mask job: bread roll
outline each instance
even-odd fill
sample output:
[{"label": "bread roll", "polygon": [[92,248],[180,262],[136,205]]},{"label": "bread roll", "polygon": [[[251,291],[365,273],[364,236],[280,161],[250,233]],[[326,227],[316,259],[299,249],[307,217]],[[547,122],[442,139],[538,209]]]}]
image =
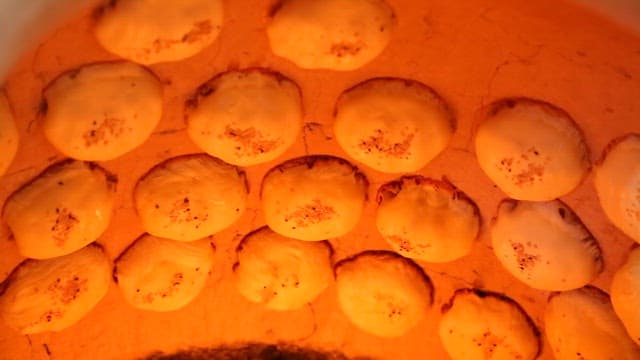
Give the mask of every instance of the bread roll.
[{"label": "bread roll", "polygon": [[190,303],[204,288],[214,263],[214,252],[210,239],[203,239],[191,242],[181,242],[164,239],[146,234],[139,238],[116,260],[114,274],[121,292],[128,303],[137,308],[145,310],[162,311],[171,311],[179,309]]},{"label": "bread roll", "polygon": [[245,173],[236,167],[205,154],[180,155],[166,160],[155,166],[137,182],[134,191],[134,203],[144,229],[154,236],[181,241],[192,241],[206,237],[225,229],[238,220],[245,210],[248,191]]},{"label": "bread roll", "polygon": [[331,262],[332,248],[328,242],[308,242],[287,238],[274,232],[267,227],[263,227],[244,237],[237,249],[238,261],[234,268],[234,277],[237,290],[249,301],[262,304],[266,307],[273,310],[293,310],[298,309],[313,301],[329,284],[332,279],[332,266]]},{"label": "bread roll", "polygon": [[627,334],[621,321],[617,318],[607,294],[596,288],[590,286],[570,291],[553,294],[549,298],[544,317],[546,337],[550,344],[556,360],[581,359],[608,359],[625,360],[640,359],[640,349]]},{"label": "bread roll", "polygon": [[577,125],[565,111],[545,102],[523,98],[500,100],[490,105],[486,118],[478,127],[475,139],[475,151],[480,166],[487,176],[503,191],[510,197],[519,200],[542,201],[552,200],[567,194],[577,187],[590,169],[589,151],[581,132]]},{"label": "bread roll", "polygon": [[418,325],[423,318],[433,302],[433,287],[430,280],[421,268],[410,260],[388,251],[366,251],[341,261],[335,267],[336,283],[339,306],[348,319],[361,330],[379,337],[400,337]]},{"label": "bread roll", "polygon": [[416,81],[396,78],[375,78],[364,82],[344,92],[337,102],[335,116],[334,131],[337,142],[350,157],[378,171],[392,173],[415,172],[422,168],[445,149],[454,133],[453,115],[444,100],[429,87]]},{"label": "bread roll", "polygon": [[541,341],[539,332],[530,318],[517,302],[503,295],[495,293],[471,289],[461,289],[456,291],[450,301],[443,308],[443,313],[439,326],[439,337],[447,352],[453,360],[481,360],[485,359],[500,360],[532,360],[538,357],[541,351]]},{"label": "bread roll", "polygon": [[214,42],[220,32],[223,21],[223,2],[219,0],[115,0],[102,8],[94,28],[93,32],[100,45],[113,54],[141,64],[151,64],[183,60],[197,54]]},{"label": "bread roll", "polygon": [[344,235],[354,228],[358,222],[367,196],[368,185],[365,176],[355,167],[345,160],[329,156],[314,155],[290,160],[275,167],[266,174],[263,180],[261,192],[263,213],[267,225],[276,232],[284,236],[306,241],[319,241]]},{"label": "bread roll", "polygon": [[60,152],[75,159],[91,161],[105,161],[114,159],[129,152],[147,140],[160,120],[162,113],[162,87],[158,79],[148,70],[138,65],[127,62],[111,62],[86,65],[60,75],[44,91],[43,95],[47,106],[43,121],[44,134],[50,143]]},{"label": "bread roll", "polygon": [[631,251],[627,260],[615,273],[611,284],[610,293],[611,301],[615,312],[622,322],[633,341],[640,346],[640,312],[637,310],[640,309],[640,248],[636,248]]},{"label": "bread roll", "polygon": [[448,182],[430,179],[419,176],[405,176],[398,180],[382,185],[378,192],[379,205],[376,217],[376,223],[379,233],[396,252],[406,257],[431,262],[448,262],[464,256],[470,252],[474,242],[478,235],[480,226],[480,217],[478,209],[474,202]]},{"label": "bread roll", "polygon": [[384,0],[285,0],[275,9],[267,28],[269,43],[274,54],[287,59],[303,69],[326,69],[344,71],[357,69],[370,62],[382,52],[390,41],[395,22],[393,11]]},{"label": "bread roll", "polygon": [[603,257],[597,241],[570,208],[559,200],[544,202],[536,202],[505,200],[499,205],[497,217],[491,223],[491,239],[494,252],[505,269],[522,282],[536,289],[552,291],[561,291],[579,288],[591,282],[604,268]]},{"label": "bread roll", "polygon": [[53,165],[11,195],[4,205],[3,216],[12,232],[19,252],[25,257],[37,259],[51,258],[71,253],[98,239],[107,228],[111,220],[115,201],[116,177],[95,164],[71,160],[66,160]]},{"label": "bread roll", "polygon": [[0,287],[0,316],[5,323],[23,334],[32,334],[50,331],[59,331],[69,327],[81,320],[104,296],[107,292],[111,281],[112,267],[107,257],[99,246],[92,244],[73,253],[59,257],[45,260],[26,260],[16,267]]},{"label": "bread roll", "polygon": [[302,127],[303,117],[300,90],[294,82],[279,74],[260,69],[230,71],[219,75],[200,87],[191,101],[188,113],[187,128],[190,138],[204,151],[229,163],[241,166],[248,166],[271,161],[286,151],[297,139]]},{"label": "bread roll", "polygon": [[596,165],[594,183],[602,209],[611,222],[628,236],[640,244],[640,134],[631,134],[612,141],[606,149],[601,163]]}]

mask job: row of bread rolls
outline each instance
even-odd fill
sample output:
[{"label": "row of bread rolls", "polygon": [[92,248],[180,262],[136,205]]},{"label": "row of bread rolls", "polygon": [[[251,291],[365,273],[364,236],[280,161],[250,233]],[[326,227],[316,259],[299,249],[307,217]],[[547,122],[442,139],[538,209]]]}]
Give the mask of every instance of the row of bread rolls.
[{"label": "row of bread rolls", "polygon": [[[417,264],[390,251],[366,251],[340,261],[332,267],[331,248],[326,242],[308,242],[286,238],[264,227],[246,235],[237,249],[238,262],[234,266],[234,280],[238,291],[250,301],[262,304],[273,310],[293,310],[311,302],[335,279],[338,305],[347,318],[362,331],[381,337],[399,337],[416,327],[424,318],[433,302],[434,290],[429,278]],[[71,254],[47,260],[27,260],[18,266],[3,284],[0,299],[0,314],[6,323],[25,334],[62,330],[79,321],[105,296],[111,282],[112,264],[99,246],[92,244]],[[459,289],[443,307],[438,334],[446,350],[453,359],[534,359],[540,354],[542,341],[537,327],[519,304],[504,295],[478,289]],[[158,311],[176,310],[190,303],[205,286],[213,263],[213,250],[209,241],[180,242],[143,235],[117,258],[113,275],[126,301],[137,308]],[[638,359],[640,349],[627,334],[624,326],[633,328],[635,322],[621,323],[614,310],[626,306],[627,315],[636,318],[636,313],[613,287],[613,307],[607,294],[595,288],[589,287],[553,294],[549,298],[544,317],[545,334],[557,359]],[[636,255],[616,277],[616,283],[640,266]]]},{"label": "row of bread rolls", "polygon": [[[277,4],[269,16],[266,32],[273,53],[294,63],[301,68],[312,69],[352,70],[367,64],[380,54],[390,42],[391,34],[396,22],[393,11],[383,0],[288,0]],[[179,61],[195,55],[213,43],[222,29],[224,17],[224,5],[222,0],[171,0],[160,2],[149,0],[118,0],[109,2],[100,8],[93,29],[93,34],[103,48],[120,57],[143,64]]]},{"label": "row of bread rolls", "polygon": [[[153,74],[140,66],[125,62],[88,65],[63,74],[46,87],[42,95],[47,105],[42,125],[46,137],[60,152],[75,159],[97,161],[113,159],[141,145],[151,134],[162,114],[162,87]],[[476,132],[475,149],[479,164],[488,177],[510,197],[518,200],[549,201],[569,193],[582,181],[590,167],[589,152],[580,130],[567,113],[550,104],[530,99],[506,99],[491,104]],[[453,132],[453,117],[445,102],[431,89],[415,81],[381,78],[366,81],[344,92],[336,103],[334,130],[337,142],[350,157],[375,170],[393,173],[413,172],[422,168],[445,149]],[[259,69],[223,73],[201,86],[187,103],[188,133],[195,143],[208,153],[234,165],[247,166],[274,160],[295,142],[302,126],[302,111],[299,87],[279,74]],[[595,184],[603,209],[614,224],[635,240],[640,239],[640,181],[638,159],[640,155],[640,136],[631,135],[612,142],[596,170]],[[18,138],[8,102],[3,98],[0,108],[2,131],[3,158],[0,164],[6,169],[17,150]]]},{"label": "row of bread rolls", "polygon": [[[112,160],[140,146],[151,134],[162,117],[163,92],[161,83],[147,68],[128,62],[111,62],[86,65],[61,74],[43,90],[43,99],[46,106],[42,122],[45,136],[56,149],[67,156],[80,160],[93,161]],[[186,102],[187,133],[196,145],[206,152],[234,165],[248,166],[271,161],[283,154],[297,140],[303,125],[303,114],[301,92],[297,84],[278,73],[258,68],[222,73],[201,85]],[[344,92],[337,101],[334,128],[337,141],[349,156],[379,171],[397,173],[417,171],[445,149],[454,131],[453,116],[444,100],[424,84],[407,79],[379,78],[366,81]]]},{"label": "row of bread rolls", "polygon": [[[53,165],[12,194],[4,204],[3,216],[11,230],[19,251],[24,257],[42,259],[66,255],[98,239],[108,227],[113,212],[117,178],[95,164],[73,160],[66,160]],[[236,222],[244,212],[249,191],[244,170],[206,154],[192,154],[171,158],[156,165],[139,179],[133,191],[134,206],[145,231],[155,236],[180,241],[192,241],[216,234]],[[604,268],[599,244],[575,213],[559,200],[540,202],[504,200],[490,226],[493,250],[500,261],[511,274],[533,288],[556,291],[579,288],[591,282]],[[315,155],[285,161],[272,169],[263,178],[260,193],[266,225],[281,235],[300,240],[319,241],[347,235],[358,223],[367,198],[368,182],[364,174],[346,160],[330,156]],[[406,257],[431,262],[448,262],[468,255],[479,233],[481,218],[475,203],[451,183],[412,175],[384,184],[378,189],[376,227],[393,250]]]}]

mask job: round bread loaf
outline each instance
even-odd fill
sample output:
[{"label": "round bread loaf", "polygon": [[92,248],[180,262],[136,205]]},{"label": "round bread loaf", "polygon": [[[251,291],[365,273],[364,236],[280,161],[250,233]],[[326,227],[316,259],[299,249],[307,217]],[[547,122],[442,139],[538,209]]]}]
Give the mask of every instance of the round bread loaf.
[{"label": "round bread loaf", "polygon": [[537,202],[506,200],[499,205],[497,217],[491,223],[491,238],[493,250],[498,259],[507,271],[527,285],[537,289],[553,291],[561,291],[579,288],[588,284],[604,269],[603,257],[598,243],[574,212],[561,201]]},{"label": "round bread loaf", "polygon": [[147,140],[160,120],[162,113],[163,94],[160,82],[150,71],[136,64],[127,62],[111,62],[86,65],[61,75],[44,90],[43,95],[47,106],[43,122],[44,133],[49,142],[60,152],[75,159],[91,161],[104,161],[114,159],[134,149]]},{"label": "round bread loaf", "polygon": [[40,260],[26,260],[16,267],[0,287],[0,316],[6,324],[24,334],[32,334],[50,331],[59,331],[69,327],[81,320],[107,293],[111,281],[112,269],[110,261],[98,245],[92,244],[73,253],[52,259]]},{"label": "round bread loaf", "polygon": [[533,360],[541,353],[541,340],[539,332],[533,322],[520,305],[513,300],[501,294],[471,289],[461,289],[456,291],[450,301],[443,308],[443,313],[439,326],[439,337],[447,352],[453,360],[482,360],[486,359],[499,360]]},{"label": "round bread loaf", "polygon": [[615,273],[611,284],[610,293],[611,302],[616,313],[622,322],[633,341],[640,345],[640,312],[637,310],[640,309],[640,248],[636,248],[631,251],[627,260]]},{"label": "round bread loaf", "polygon": [[607,148],[601,162],[595,168],[595,178],[594,183],[601,206],[610,221],[628,236],[640,244],[640,134],[631,134],[612,141]]},{"label": "round bread loaf", "polygon": [[361,67],[373,60],[385,49],[391,38],[391,33],[395,25],[395,18],[392,10],[384,0],[284,0],[274,11],[267,28],[267,33],[271,50],[277,55],[287,59],[304,69],[325,69],[347,71]]},{"label": "round bread loaf", "polygon": [[107,228],[111,220],[115,200],[116,178],[95,164],[71,160],[65,160],[49,167],[35,178],[12,194],[4,205],[3,216],[12,232],[19,252],[25,257],[39,259],[51,258],[71,253],[98,239]]},{"label": "round bread loaf", "polygon": [[154,236],[181,241],[191,241],[207,237],[228,227],[240,218],[245,209],[248,190],[245,173],[236,167],[205,154],[193,154],[179,156],[166,160],[155,166],[137,182],[134,191],[134,203],[144,229]]},{"label": "round bread loaf", "polygon": [[204,151],[229,163],[241,166],[248,166],[271,161],[286,151],[297,139],[302,127],[303,117],[300,89],[294,82],[277,73],[273,73],[262,69],[252,69],[239,71],[230,71],[219,75],[200,87],[190,102],[187,118],[187,128],[190,138]]},{"label": "round bread loaf", "polygon": [[545,311],[544,319],[546,337],[557,360],[582,359],[599,359],[634,360],[640,358],[640,349],[632,340],[626,332],[624,326],[615,313],[607,294],[596,288],[588,286],[582,288],[550,295]]},{"label": "round bread loaf", "polygon": [[319,241],[344,235],[356,226],[360,218],[367,195],[368,185],[366,178],[359,170],[345,160],[329,156],[314,155],[290,160],[277,166],[268,172],[263,179],[261,192],[263,213],[267,225],[276,232],[284,236],[306,241]]},{"label": "round bread loaf", "polygon": [[365,251],[336,264],[335,271],[338,301],[341,309],[348,319],[357,327],[363,331],[381,337],[400,337],[416,326],[424,317],[433,302],[433,287],[430,280],[421,268],[410,260],[388,251]]},{"label": "round bread loaf", "polygon": [[448,182],[430,179],[419,176],[405,176],[398,180],[382,185],[378,192],[379,205],[376,217],[376,224],[379,232],[394,250],[405,257],[432,262],[448,262],[467,255],[471,250],[480,228],[480,217],[478,209],[474,202]]},{"label": "round bread loaf", "polygon": [[267,227],[262,227],[244,237],[237,249],[238,261],[234,268],[234,276],[237,290],[249,301],[262,304],[266,307],[273,310],[294,310],[302,307],[311,302],[328,286],[332,279],[332,266],[331,262],[332,248],[328,242],[308,242],[284,237],[274,232]]},{"label": "round bread loaf", "polygon": [[444,101],[438,94],[424,84],[411,80],[392,78],[377,78],[368,80],[349,89],[340,96],[336,106],[334,131],[337,142],[350,157],[378,171],[390,173],[415,172],[422,168],[446,148],[454,132],[453,115]]},{"label": "round bread loaf", "polygon": [[201,291],[205,285],[214,263],[214,251],[209,238],[190,242],[181,242],[164,239],[146,234],[139,238],[120,255],[115,264],[114,277],[124,297],[130,305],[140,309],[158,311],[171,311],[179,309],[190,303]]},{"label": "round bread loaf", "polygon": [[552,200],[567,194],[577,187],[587,173],[590,167],[589,152],[580,129],[567,113],[553,105],[541,101],[523,98],[500,100],[490,105],[485,119],[478,127],[475,139],[475,151],[480,166],[486,175],[503,191],[510,197],[519,200],[542,201]]},{"label": "round bread loaf", "polygon": [[220,32],[223,21],[223,2],[219,0],[116,0],[103,7],[93,30],[94,35],[102,47],[116,55],[141,64],[153,64],[163,62],[179,61],[195,55],[214,42]]}]

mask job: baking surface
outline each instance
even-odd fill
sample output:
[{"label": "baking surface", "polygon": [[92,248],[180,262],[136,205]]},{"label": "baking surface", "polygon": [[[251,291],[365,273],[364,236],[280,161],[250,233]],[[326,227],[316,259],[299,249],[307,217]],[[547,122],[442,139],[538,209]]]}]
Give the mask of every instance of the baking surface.
[{"label": "baking surface", "polygon": [[[436,332],[441,307],[459,287],[477,287],[506,294],[522,305],[540,329],[547,292],[530,289],[503,270],[489,247],[488,226],[499,201],[505,197],[480,170],[473,152],[472,134],[482,106],[504,96],[526,96],[548,101],[568,111],[581,127],[595,161],[611,138],[640,130],[640,38],[580,8],[559,1],[494,0],[489,6],[483,1],[433,1],[389,0],[399,21],[390,44],[378,58],[359,70],[344,72],[303,70],[271,54],[264,30],[272,1],[225,1],[225,22],[219,39],[205,51],[185,61],[150,66],[165,84],[164,115],[152,137],[142,146],[116,160],[100,163],[119,177],[118,197],[113,224],[99,240],[112,260],[143,232],[132,205],[132,187],[140,176],[158,162],[177,155],[199,151],[186,135],[183,112],[185,100],[198,85],[226,69],[262,66],[280,72],[298,83],[302,90],[306,125],[299,141],[275,162],[246,168],[250,184],[250,204],[240,222],[213,237],[217,250],[215,267],[205,290],[188,306],[176,312],[160,313],[137,310],[127,304],[114,283],[106,297],[83,320],[62,332],[23,336],[0,323],[0,359],[132,359],[157,351],[170,352],[194,346],[211,346],[250,341],[285,342],[383,359],[447,359]],[[306,154],[331,154],[347,158],[333,138],[331,122],[335,101],[342,91],[373,76],[403,77],[421,81],[438,91],[454,109],[458,126],[449,148],[418,173],[437,178],[446,177],[478,204],[483,220],[481,235],[469,256],[447,264],[420,263],[435,284],[435,304],[421,324],[399,339],[380,339],[354,328],[338,308],[333,284],[318,299],[299,311],[275,312],[244,300],[230,281],[236,246],[244,234],[263,225],[258,194],[263,173],[281,161]],[[93,19],[85,13],[49,35],[37,49],[26,54],[10,74],[5,87],[17,119],[22,141],[15,161],[0,182],[0,201],[53,162],[64,158],[45,140],[38,115],[43,87],[63,71],[91,62],[116,59],[100,48],[89,32]],[[613,271],[621,265],[633,242],[610,224],[598,204],[591,173],[575,191],[562,198],[578,214],[603,247],[605,271],[592,283],[608,292]],[[375,193],[380,185],[399,176],[380,173],[357,164],[370,180],[369,201],[358,227],[346,236],[331,240],[337,260],[366,249],[390,249],[374,229]],[[0,227],[0,270],[2,279],[22,260],[4,222]],[[542,359],[553,358],[545,340]]]}]

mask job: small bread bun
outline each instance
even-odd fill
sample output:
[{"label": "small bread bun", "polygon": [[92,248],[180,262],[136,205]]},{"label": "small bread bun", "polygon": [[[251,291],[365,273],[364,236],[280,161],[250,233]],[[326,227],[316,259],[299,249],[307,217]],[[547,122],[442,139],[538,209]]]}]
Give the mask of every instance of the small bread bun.
[{"label": "small bread bun", "polygon": [[177,61],[185,59],[195,55],[214,42],[220,32],[223,21],[223,0],[117,0],[102,8],[94,28],[93,32],[100,45],[113,54],[141,64],[151,64]]},{"label": "small bread bun", "polygon": [[363,66],[371,61],[385,49],[391,38],[391,33],[395,25],[394,12],[384,0],[285,0],[275,11],[267,27],[267,33],[271,50],[277,55],[287,59],[304,69],[324,69],[344,71],[353,70]]},{"label": "small bread bun", "polygon": [[98,239],[107,228],[111,220],[115,200],[116,178],[95,164],[71,160],[66,160],[51,166],[10,196],[4,206],[3,216],[13,234],[19,253],[27,258],[42,259],[51,258],[71,253]]},{"label": "small bread bun", "polygon": [[367,195],[368,185],[366,178],[357,168],[341,158],[317,155],[290,160],[275,167],[264,176],[261,190],[262,206],[266,224],[274,231],[284,236],[306,241],[319,241],[344,235],[356,226],[360,218]]},{"label": "small bread bun", "polygon": [[189,102],[190,108],[187,115],[188,133],[190,137],[202,150],[231,164],[242,166],[255,165],[273,160],[285,152],[297,139],[302,128],[303,118],[300,90],[296,84],[280,74],[261,69],[250,69],[239,71],[230,71],[217,76],[199,88],[194,98]]},{"label": "small bread bun", "polygon": [[467,255],[471,249],[480,229],[480,216],[476,204],[448,182],[430,179],[419,176],[405,176],[398,180],[382,185],[378,192],[379,207],[377,211],[376,222],[378,230],[382,236],[396,252],[406,257],[431,262],[448,262]]},{"label": "small bread bun", "polygon": [[478,127],[475,139],[475,151],[480,166],[486,175],[503,191],[510,197],[518,200],[547,201],[566,195],[578,186],[590,168],[589,151],[580,129],[567,113],[553,105],[533,99],[519,98],[500,100],[490,105],[485,119]]},{"label": "small bread bun", "polygon": [[237,249],[238,261],[234,268],[234,274],[237,290],[251,302],[264,304],[267,308],[274,310],[295,310],[311,302],[328,286],[332,279],[332,266],[331,262],[332,248],[328,242],[308,242],[287,238],[274,232],[267,227],[263,227],[244,237]]},{"label": "small bread bun", "polygon": [[145,234],[135,241],[116,261],[115,265],[114,276],[123,295],[129,304],[140,309],[158,311],[171,311],[179,309],[190,303],[201,291],[205,285],[214,263],[214,252],[210,239],[204,239],[191,242],[181,242],[164,239]]},{"label": "small bread bun", "polygon": [[614,275],[611,285],[610,295],[612,304],[615,311],[622,322],[633,341],[640,345],[640,310],[640,278],[640,248],[636,248],[631,251],[627,260],[623,265]]},{"label": "small bread bun", "polygon": [[443,313],[439,326],[439,337],[449,355],[454,360],[482,360],[486,359],[499,360],[533,360],[541,353],[541,341],[539,332],[530,318],[517,302],[503,295],[495,293],[472,289],[461,289],[456,291],[448,304],[443,307]]},{"label": "small bread bun", "polygon": [[241,216],[245,209],[248,191],[245,173],[236,167],[205,154],[180,155],[166,160],[155,166],[139,180],[134,189],[134,203],[144,229],[149,233],[155,236],[178,241],[192,241],[212,235],[230,226]]},{"label": "small bread bun", "polygon": [[579,289],[553,294],[549,298],[544,317],[546,337],[550,344],[555,358],[559,360],[580,359],[600,359],[633,360],[640,359],[640,349],[632,340],[626,332],[624,326],[615,313],[608,296],[605,292],[590,286]]},{"label": "small bread bun", "polygon": [[44,133],[49,142],[60,152],[75,159],[90,161],[105,161],[114,159],[138,147],[148,139],[158,123],[162,115],[163,94],[160,82],[150,71],[134,63],[121,61],[86,65],[61,75],[44,90],[43,95],[47,106],[43,122]]},{"label": "small bread bun", "polygon": [[337,142],[350,157],[378,171],[392,173],[415,172],[422,168],[446,148],[454,132],[453,115],[444,100],[434,91],[425,85],[416,81],[396,78],[376,78],[364,82],[344,92],[337,101],[334,127],[334,131]]},{"label": "small bread bun", "polygon": [[640,134],[631,134],[621,138],[615,139],[611,142],[605,151],[602,162],[595,167],[595,176],[594,183],[602,209],[613,224],[636,242],[640,243]]},{"label": "small bread bun", "polygon": [[536,202],[505,200],[499,206],[497,216],[491,224],[491,239],[494,252],[498,259],[507,271],[527,285],[536,289],[552,291],[563,291],[579,288],[591,282],[604,268],[602,253],[597,241],[583,224],[576,214],[566,205],[558,200],[546,202]]},{"label": "small bread bun", "polygon": [[421,268],[410,260],[388,251],[366,251],[341,261],[335,267],[336,282],[339,305],[343,312],[356,327],[368,333],[381,337],[400,337],[416,326],[424,317],[433,302],[433,287],[430,280]]},{"label": "small bread bun", "polygon": [[50,331],[59,331],[69,327],[83,318],[107,293],[111,280],[112,269],[110,261],[99,246],[92,244],[73,253],[52,259],[42,260],[26,260],[20,264],[0,286],[0,316],[5,323],[23,334],[32,334]]}]

